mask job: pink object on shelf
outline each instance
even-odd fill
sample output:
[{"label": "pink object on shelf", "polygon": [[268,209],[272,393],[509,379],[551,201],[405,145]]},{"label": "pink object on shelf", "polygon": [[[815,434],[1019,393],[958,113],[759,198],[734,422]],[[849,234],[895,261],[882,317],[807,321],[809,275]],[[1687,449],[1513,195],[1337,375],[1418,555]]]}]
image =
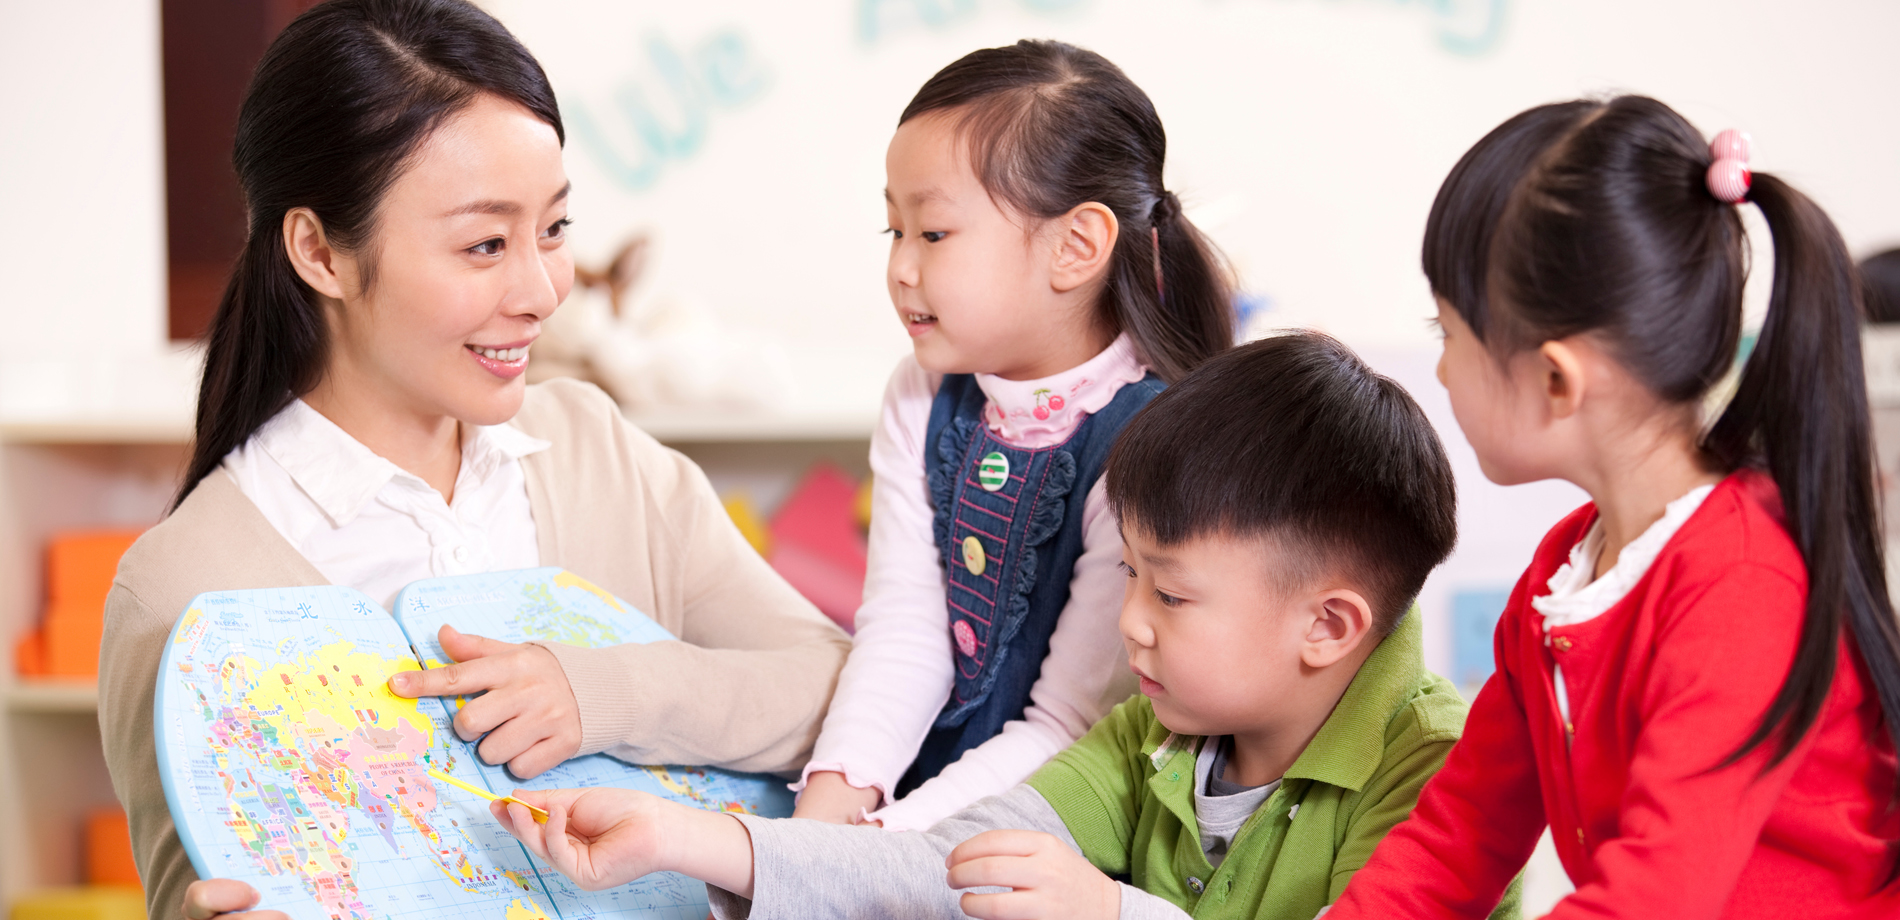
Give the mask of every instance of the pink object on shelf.
[{"label": "pink object on shelf", "polygon": [[856,505],[858,484],[834,465],[821,463],[814,466],[778,510],[771,523],[772,547],[768,560],[775,570],[819,609],[849,632],[853,628],[856,610],[861,603],[866,570],[866,539],[857,522]]}]

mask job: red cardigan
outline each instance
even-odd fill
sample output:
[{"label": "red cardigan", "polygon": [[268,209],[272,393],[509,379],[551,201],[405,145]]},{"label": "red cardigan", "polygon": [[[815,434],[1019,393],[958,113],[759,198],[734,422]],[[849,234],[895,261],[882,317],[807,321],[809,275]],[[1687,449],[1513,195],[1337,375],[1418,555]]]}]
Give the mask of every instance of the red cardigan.
[{"label": "red cardigan", "polygon": [[[1732,767],[1717,767],[1749,734],[1782,684],[1797,646],[1807,585],[1803,560],[1783,526],[1776,486],[1761,473],[1741,472],[1724,479],[1675,535],[1628,597],[1594,620],[1554,629],[1546,646],[1540,614],[1530,605],[1595,520],[1594,506],[1579,508],[1549,533],[1510,598],[1494,635],[1497,669],[1474,702],[1462,738],[1422,793],[1413,814],[1390,833],[1326,918],[1484,917],[1526,861],[1547,822],[1576,891],[1558,904],[1551,918],[1900,918],[1900,883],[1878,890],[1900,831],[1900,814],[1889,809],[1896,769],[1894,751],[1852,640],[1842,642],[1837,677],[1817,724],[1782,764],[1763,775],[1772,741]],[[1554,696],[1552,662],[1561,660],[1574,724],[1566,728]]]}]

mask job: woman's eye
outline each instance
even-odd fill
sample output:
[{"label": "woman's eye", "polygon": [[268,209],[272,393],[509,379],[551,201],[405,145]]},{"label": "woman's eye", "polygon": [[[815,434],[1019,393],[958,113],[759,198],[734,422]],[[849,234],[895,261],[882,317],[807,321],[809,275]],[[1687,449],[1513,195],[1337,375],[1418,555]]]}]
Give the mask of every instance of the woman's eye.
[{"label": "woman's eye", "polygon": [[563,218],[551,224],[546,233],[547,238],[554,239],[559,239],[564,238],[566,228],[572,225],[573,221],[569,218]]},{"label": "woman's eye", "polygon": [[944,238],[948,233],[940,231],[928,231],[921,233],[921,237],[928,242],[933,243],[937,242]]},{"label": "woman's eye", "polygon": [[479,255],[488,256],[499,255],[504,247],[504,239],[499,237],[481,242],[467,251]]},{"label": "woman's eye", "polygon": [[903,232],[895,228],[886,228],[883,233],[890,235],[894,240],[903,238]]}]

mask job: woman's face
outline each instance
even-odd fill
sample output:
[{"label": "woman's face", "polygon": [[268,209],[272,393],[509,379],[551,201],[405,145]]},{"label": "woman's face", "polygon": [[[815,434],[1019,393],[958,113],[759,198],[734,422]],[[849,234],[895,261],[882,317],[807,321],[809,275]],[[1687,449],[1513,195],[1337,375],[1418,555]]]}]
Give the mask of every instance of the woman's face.
[{"label": "woman's face", "polygon": [[515,103],[484,95],[445,121],[418,149],[379,205],[373,242],[373,274],[364,285],[366,259],[341,255],[335,263],[344,298],[328,310],[332,338],[326,378],[320,385],[329,400],[352,403],[346,414],[393,412],[426,421],[446,417],[478,425],[499,424],[514,416],[523,398],[528,352],[544,321],[566,297],[573,282],[573,264],[565,243],[568,185],[559,141],[552,127]]}]

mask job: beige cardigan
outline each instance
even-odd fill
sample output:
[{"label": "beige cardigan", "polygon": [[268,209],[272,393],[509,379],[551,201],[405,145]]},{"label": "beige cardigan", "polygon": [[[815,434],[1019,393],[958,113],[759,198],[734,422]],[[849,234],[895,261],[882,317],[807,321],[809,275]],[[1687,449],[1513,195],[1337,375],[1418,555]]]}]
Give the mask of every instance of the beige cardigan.
[{"label": "beige cardigan", "polygon": [[[530,387],[514,426],[555,446],[522,459],[543,563],[573,569],[651,616],[684,641],[588,650],[552,645],[578,699],[583,726],[582,754],[604,751],[633,762],[717,765],[751,771],[793,772],[802,766],[817,735],[850,640],[772,571],[732,525],[703,473],[689,460],[627,423],[611,400],[591,385],[561,380]],[[186,885],[196,879],[164,800],[155,754],[153,694],[164,643],[189,600],[205,591],[326,584],[325,579],[280,535],[225,473],[214,470],[174,513],[139,539],[122,559],[108,603],[100,666],[100,727],[114,788],[129,817],[134,850],[152,918],[177,917]]]}]

